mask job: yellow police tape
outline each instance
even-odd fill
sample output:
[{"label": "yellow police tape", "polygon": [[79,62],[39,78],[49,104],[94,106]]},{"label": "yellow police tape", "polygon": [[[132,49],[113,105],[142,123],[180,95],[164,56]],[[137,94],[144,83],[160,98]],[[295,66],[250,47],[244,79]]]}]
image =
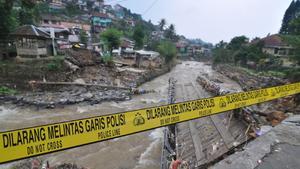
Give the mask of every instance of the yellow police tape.
[{"label": "yellow police tape", "polygon": [[283,97],[300,93],[300,83],[295,83],[286,85],[257,90],[226,95],[212,98],[208,98],[168,105],[149,108],[102,116],[77,120],[35,127],[4,132],[0,132],[0,164],[15,160],[67,149],[101,141],[119,137],[152,129],[164,126],[211,115],[255,104],[264,102]]}]

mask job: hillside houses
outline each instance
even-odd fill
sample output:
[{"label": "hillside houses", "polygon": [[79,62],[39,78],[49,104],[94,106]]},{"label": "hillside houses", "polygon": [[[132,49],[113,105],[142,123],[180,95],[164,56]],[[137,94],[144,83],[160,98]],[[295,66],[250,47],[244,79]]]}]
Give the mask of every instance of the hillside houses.
[{"label": "hillside houses", "polygon": [[117,3],[114,7],[116,17],[120,19],[123,19],[125,16],[125,12],[126,8],[118,4]]},{"label": "hillside houses", "polygon": [[106,28],[111,25],[112,21],[112,20],[107,14],[103,13],[93,13],[91,17],[92,30],[94,33],[98,33],[105,29]]},{"label": "hillside houses", "polygon": [[41,17],[40,23],[39,26],[47,28],[48,27],[56,28],[61,29],[75,29],[73,28],[81,29],[87,32],[89,32],[91,29],[91,25],[87,22],[82,21],[77,19],[78,20],[73,20],[65,18],[58,17],[54,15],[47,14],[43,14]]},{"label": "hillside houses", "polygon": [[91,28],[90,24],[79,20],[72,20],[55,16],[53,15],[46,14],[41,16],[41,20],[40,22],[39,29],[51,34],[51,30],[52,32],[53,30],[54,36],[57,40],[58,48],[61,49],[70,48],[72,43],[78,43],[80,38],[79,36],[80,32],[81,31],[85,31],[88,35],[91,30]]},{"label": "hillside houses", "polygon": [[[37,2],[40,6],[42,2],[49,7],[48,11],[43,11],[35,21],[35,25],[31,25],[32,31],[44,32],[48,36],[43,36],[43,40],[48,44],[48,40],[54,38],[54,46],[52,43],[52,48],[56,48],[57,51],[65,50],[72,47],[72,45],[81,43],[80,46],[102,53],[105,45],[100,39],[100,34],[107,29],[116,25],[120,25],[120,30],[126,23],[126,28],[130,29],[136,25],[136,23],[141,21],[141,16],[137,14],[132,13],[126,8],[118,4],[113,6],[104,3],[97,0],[41,0]],[[125,37],[121,39],[119,54],[125,54],[126,52],[130,55],[135,45],[133,41]],[[54,52],[35,53],[33,52],[32,56],[37,56],[39,57],[47,55],[54,55]],[[23,55],[21,51],[27,46],[23,44],[27,42],[27,41],[21,43],[23,47],[22,49],[19,42],[18,50],[19,50],[18,54]],[[75,12],[71,14],[67,12],[70,7],[76,7]],[[15,48],[15,44],[11,42],[17,37],[14,35],[11,39],[9,45]],[[41,39],[40,35],[34,35],[35,39]],[[8,42],[2,42],[3,46],[7,46]],[[36,43],[37,40],[28,40],[28,42],[32,42]],[[8,52],[3,50],[1,53],[5,53],[6,56]],[[19,29],[24,29],[22,25]],[[19,34],[18,39],[22,36]],[[41,48],[37,51],[41,52]],[[19,3],[15,5],[18,7]]]},{"label": "hillside houses", "polygon": [[209,48],[205,47],[205,45],[197,43],[192,43],[185,39],[180,39],[176,44],[177,51],[179,56],[183,58],[193,56],[203,56],[207,57],[211,55],[210,54],[211,50]]},{"label": "hillside houses", "polygon": [[48,4],[49,2],[49,7],[52,12],[56,12],[62,10],[64,10],[66,8],[66,4],[61,1],[63,0],[47,0]]}]

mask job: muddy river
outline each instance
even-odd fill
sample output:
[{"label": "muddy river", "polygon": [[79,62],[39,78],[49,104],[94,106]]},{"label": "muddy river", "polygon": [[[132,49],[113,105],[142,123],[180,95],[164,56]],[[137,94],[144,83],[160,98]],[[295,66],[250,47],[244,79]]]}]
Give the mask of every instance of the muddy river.
[{"label": "muddy river", "polygon": [[[189,61],[185,61],[173,68],[172,71],[140,86],[140,88],[148,90],[153,89],[157,92],[133,97],[132,100],[121,102],[107,102],[92,106],[84,104],[69,106],[48,110],[38,110],[34,108],[21,108],[14,105],[0,105],[0,131],[8,130],[65,121],[107,114],[129,110],[165,104],[167,103],[168,79],[173,76],[180,82],[192,82],[196,83],[196,79],[198,75],[207,75],[219,78],[222,76],[213,71],[210,65],[198,62]],[[160,165],[160,159],[162,135],[162,129],[157,129],[145,132],[124,137],[104,142],[97,143],[85,146],[41,156],[41,158],[49,161],[51,165],[66,163],[72,163],[92,169],[104,168],[107,169],[158,169]],[[228,87],[238,88],[239,87],[231,81],[223,85],[230,84]],[[0,168],[10,168],[11,164],[0,165]]]}]

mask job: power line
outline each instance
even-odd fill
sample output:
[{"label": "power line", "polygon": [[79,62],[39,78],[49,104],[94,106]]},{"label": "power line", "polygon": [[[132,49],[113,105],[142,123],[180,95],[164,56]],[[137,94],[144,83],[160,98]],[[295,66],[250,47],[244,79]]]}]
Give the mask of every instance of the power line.
[{"label": "power line", "polygon": [[154,0],[152,4],[144,11],[142,15],[144,15],[152,9],[154,5],[158,2],[158,0]]}]

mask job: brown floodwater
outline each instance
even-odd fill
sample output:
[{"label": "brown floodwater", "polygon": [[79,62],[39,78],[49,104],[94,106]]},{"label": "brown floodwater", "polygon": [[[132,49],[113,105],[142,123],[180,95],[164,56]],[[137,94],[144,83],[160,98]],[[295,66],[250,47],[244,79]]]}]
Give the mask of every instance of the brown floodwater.
[{"label": "brown floodwater", "polygon": [[[38,110],[34,108],[24,108],[13,105],[0,105],[0,131],[3,131],[46,124],[96,116],[153,106],[167,104],[168,79],[173,76],[180,82],[196,82],[197,75],[208,75],[217,78],[223,78],[220,74],[213,71],[210,65],[206,65],[200,62],[185,61],[173,68],[172,71],[140,86],[140,88],[148,90],[154,89],[156,93],[151,93],[143,95],[135,96],[131,100],[122,102],[107,102],[93,106],[86,104],[73,105],[62,108]],[[156,169],[160,168],[160,164],[161,144],[163,136],[162,128],[136,134],[107,141],[84,146],[72,149],[41,156],[42,159],[47,160],[53,165],[64,163],[76,163],[77,165],[93,169],[103,168],[108,169]],[[229,83],[224,83],[225,87],[229,87],[236,89],[238,85],[227,79]],[[9,168],[13,163],[0,165],[0,168]]]}]

